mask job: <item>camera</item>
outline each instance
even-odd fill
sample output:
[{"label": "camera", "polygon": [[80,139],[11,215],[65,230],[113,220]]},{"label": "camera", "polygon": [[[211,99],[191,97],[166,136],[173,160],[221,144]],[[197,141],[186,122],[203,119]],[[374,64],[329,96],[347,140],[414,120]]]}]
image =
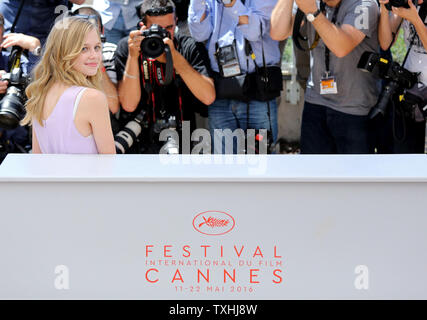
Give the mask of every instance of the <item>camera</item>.
[{"label": "camera", "polygon": [[123,129],[115,135],[114,140],[115,138],[116,154],[125,154],[130,149],[141,133],[143,129],[148,127],[148,123],[145,118],[146,118],[146,113],[143,109],[135,118],[127,123]]},{"label": "camera", "polygon": [[144,38],[141,44],[141,52],[146,56],[152,59],[156,58],[163,54],[165,50],[165,45],[163,41],[164,38],[170,38],[171,36],[169,32],[163,28],[158,25],[153,24],[150,28],[141,32],[141,34]]},{"label": "camera", "polygon": [[[390,12],[392,9],[392,7],[396,7],[397,8],[401,7],[406,8],[410,8],[408,2],[408,0],[390,0],[389,3],[385,4],[385,6]],[[413,1],[414,5],[417,5],[418,1],[416,0]]]},{"label": "camera", "polygon": [[24,105],[26,100],[25,89],[31,80],[28,76],[23,74],[20,63],[23,50],[18,47],[13,47],[10,57],[11,72],[3,75],[0,80],[4,81],[6,80],[9,82],[7,91],[0,103],[0,127],[9,130],[18,127],[20,121],[25,115],[25,110]]},{"label": "camera", "polygon": [[358,68],[364,71],[372,73],[380,78],[388,81],[383,90],[376,106],[371,111],[369,115],[371,119],[380,114],[384,115],[390,100],[395,93],[401,94],[405,89],[409,89],[418,83],[418,74],[409,71],[401,66],[397,62],[392,62],[377,53],[365,51],[358,63]]},{"label": "camera", "polygon": [[124,154],[128,152],[142,134],[144,137],[143,150],[148,150],[153,153],[161,152],[165,154],[179,154],[179,139],[178,141],[172,136],[168,136],[163,145],[159,139],[160,133],[164,130],[170,130],[177,131],[177,122],[175,116],[171,116],[167,119],[157,119],[152,123],[148,120],[149,116],[146,110],[142,110],[137,116],[126,124],[123,129],[114,136],[116,151],[117,154]]},{"label": "camera", "polygon": [[[155,137],[159,136],[159,143],[160,141],[160,135],[163,130],[169,130],[170,132],[177,131],[177,124],[176,117],[171,115],[169,118],[159,119],[154,123],[153,128],[153,132]],[[159,152],[163,154],[179,154],[180,147],[179,144],[179,139],[177,142],[173,135],[169,135],[166,140],[161,141],[165,141],[164,145],[161,147]]]}]

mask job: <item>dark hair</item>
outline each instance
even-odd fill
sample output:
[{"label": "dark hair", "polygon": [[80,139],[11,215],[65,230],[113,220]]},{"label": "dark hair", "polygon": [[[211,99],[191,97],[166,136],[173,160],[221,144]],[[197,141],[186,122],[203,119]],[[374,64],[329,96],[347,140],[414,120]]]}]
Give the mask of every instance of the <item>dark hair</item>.
[{"label": "dark hair", "polygon": [[175,3],[171,0],[143,0],[136,8],[138,17],[139,17],[145,25],[146,21],[146,16],[159,16],[166,15],[171,13],[175,13]]},{"label": "dark hair", "polygon": [[102,19],[100,13],[96,10],[91,7],[85,6],[86,7],[81,7],[73,11],[72,15],[74,16],[77,15],[92,15],[97,17],[98,25],[102,30],[103,25],[102,24]]},{"label": "dark hair", "polygon": [[0,12],[0,28],[3,28],[4,26],[4,17]]}]

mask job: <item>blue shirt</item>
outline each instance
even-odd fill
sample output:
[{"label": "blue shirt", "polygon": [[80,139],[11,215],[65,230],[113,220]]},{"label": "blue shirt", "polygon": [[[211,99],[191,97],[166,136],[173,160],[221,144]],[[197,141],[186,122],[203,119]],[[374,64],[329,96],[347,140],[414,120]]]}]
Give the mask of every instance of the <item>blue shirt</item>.
[{"label": "blue shirt", "polygon": [[[43,46],[52,27],[57,19],[62,17],[67,11],[68,0],[32,0],[26,2],[16,25],[15,32],[20,33],[38,38]],[[9,33],[18,11],[21,1],[19,0],[0,0],[0,11],[3,15],[5,20],[4,33]],[[32,70],[39,58],[29,53],[29,69]]]},{"label": "blue shirt", "polygon": [[8,61],[6,55],[3,54],[3,52],[0,52],[0,70],[8,71],[6,70],[7,68],[7,63]]},{"label": "blue shirt", "polygon": [[[94,9],[98,11],[101,15],[104,26],[107,30],[111,30],[115,24],[121,12],[124,19],[124,23],[127,30],[132,29],[136,29],[139,19],[137,15],[135,7],[142,1],[140,0],[94,0],[92,5]],[[85,7],[85,4],[81,5]]]},{"label": "blue shirt", "polygon": [[[279,42],[271,39],[270,34],[270,17],[277,0],[246,0],[245,4],[238,0],[234,3],[233,7],[224,7],[223,4],[215,0],[191,0],[190,4],[188,21],[190,31],[195,40],[201,42],[207,41],[207,47],[209,54],[212,69],[217,72],[219,71],[218,65],[214,54],[216,50],[216,42],[221,47],[232,44],[235,38],[237,47],[241,70],[245,73],[247,72],[252,73],[255,69],[255,65],[251,58],[246,56],[245,49],[245,39],[249,40],[256,57],[256,62],[259,67],[263,66],[262,51],[262,42],[264,45],[264,53],[267,66],[275,65],[280,66],[281,60],[279,46]],[[249,24],[242,25],[238,25],[239,20],[239,16],[249,16]],[[206,11],[207,17],[200,23],[201,18]],[[261,35],[261,23],[263,33]]]}]

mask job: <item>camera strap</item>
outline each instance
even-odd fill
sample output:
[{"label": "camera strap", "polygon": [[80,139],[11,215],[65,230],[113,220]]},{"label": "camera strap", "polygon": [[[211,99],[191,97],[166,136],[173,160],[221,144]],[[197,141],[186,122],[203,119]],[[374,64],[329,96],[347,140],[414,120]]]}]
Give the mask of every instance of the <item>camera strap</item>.
[{"label": "camera strap", "polygon": [[[326,71],[329,75],[330,73],[330,50],[325,43],[325,63]],[[340,6],[341,3],[339,3],[335,9],[332,18],[331,22],[334,26],[337,21],[338,14]]]},{"label": "camera strap", "polygon": [[[261,37],[262,51],[263,66],[264,70],[263,69],[265,79],[264,84],[265,90],[266,88],[268,83],[267,72],[267,68],[266,64],[264,46],[263,36],[263,32],[262,21],[260,24]],[[270,130],[271,134],[273,134],[273,130],[272,126],[271,117],[270,103],[271,102],[267,101],[267,111],[269,122]]]},{"label": "camera strap", "polygon": [[[268,78],[267,71],[267,67],[265,58],[265,54],[263,36],[263,29],[262,22],[260,22],[261,41],[262,51],[263,67],[262,69],[258,66],[256,62],[256,58],[249,40],[245,39],[245,54],[252,59],[253,62],[257,73],[263,73],[262,76],[265,79],[264,84],[264,89],[268,88],[267,87],[268,81],[267,76]],[[270,103],[271,102],[267,101],[267,111],[269,122],[270,130],[272,133],[272,128],[270,107]],[[249,128],[249,124],[250,108],[249,103],[248,101],[247,108],[247,128]],[[249,70],[249,65],[247,59],[247,70]]]},{"label": "camera strap", "polygon": [[[293,42],[296,48],[297,48],[302,51],[306,51],[302,46],[299,40],[308,41],[308,38],[301,35],[301,25],[304,19],[306,19],[306,16],[303,11],[298,8],[295,16],[294,21],[292,36]],[[320,38],[320,37],[317,31],[315,33],[315,38],[312,44],[309,48],[308,50],[310,51],[316,48],[319,42]],[[323,14],[325,11],[325,3],[322,1],[320,1],[320,9]]]},{"label": "camera strap", "polygon": [[[415,41],[415,39],[417,36],[417,32],[415,31],[412,37],[406,54],[404,59],[402,63],[402,66],[403,68],[409,56],[411,50]],[[423,22],[424,23],[427,16],[427,2],[424,2],[421,6],[419,10],[419,15],[421,19]],[[403,18],[402,20],[401,24],[403,22]],[[392,43],[391,46],[393,43],[392,41]]]},{"label": "camera strap", "polygon": [[[149,99],[148,104],[151,104],[152,108],[152,118],[154,123],[156,120],[156,109],[157,101],[154,89],[156,87],[160,88],[164,88],[169,85],[173,81],[177,84],[178,102],[181,121],[183,121],[182,96],[182,90],[173,67],[172,66],[172,70],[168,70],[168,64],[170,67],[173,63],[167,63],[165,72],[163,64],[158,63],[154,60],[148,59],[144,59],[141,64],[141,68],[142,80],[143,87],[147,94]],[[171,73],[171,80],[166,79],[168,72]],[[161,94],[160,98],[164,98],[165,95]]]},{"label": "camera strap", "polygon": [[19,7],[16,15],[10,30],[10,33],[15,33],[15,28],[21,14],[23,8],[26,1],[27,0],[21,0],[20,5]]}]

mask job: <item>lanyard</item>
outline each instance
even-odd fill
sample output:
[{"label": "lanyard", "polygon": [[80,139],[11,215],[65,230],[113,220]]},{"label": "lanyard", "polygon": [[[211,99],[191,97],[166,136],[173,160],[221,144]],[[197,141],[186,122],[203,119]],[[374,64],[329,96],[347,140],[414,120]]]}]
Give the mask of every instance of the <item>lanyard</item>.
[{"label": "lanyard", "polygon": [[[326,44],[325,45],[325,61],[326,71],[329,76],[330,73],[330,51]],[[335,25],[337,18],[340,6],[340,4],[338,4],[334,11],[331,23]],[[323,6],[322,11],[326,10],[325,9],[325,6],[322,1],[321,4],[321,8],[323,3]]]}]

